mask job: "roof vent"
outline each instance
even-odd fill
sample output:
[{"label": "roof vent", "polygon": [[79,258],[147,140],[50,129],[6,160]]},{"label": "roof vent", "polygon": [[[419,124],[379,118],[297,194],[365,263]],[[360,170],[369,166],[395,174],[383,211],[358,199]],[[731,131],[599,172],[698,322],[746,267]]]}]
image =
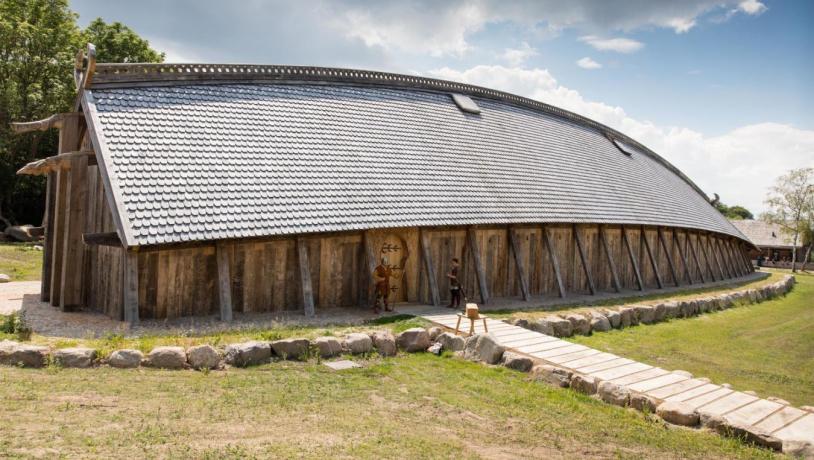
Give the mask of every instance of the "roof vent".
[{"label": "roof vent", "polygon": [[612,142],[617,148],[619,150],[624,154],[628,156],[631,156],[635,151],[632,147],[625,143],[617,139],[614,138],[610,140],[612,141]]},{"label": "roof vent", "polygon": [[453,100],[460,110],[464,112],[476,114],[482,113],[479,107],[469,96],[458,94],[453,93],[451,96]]}]

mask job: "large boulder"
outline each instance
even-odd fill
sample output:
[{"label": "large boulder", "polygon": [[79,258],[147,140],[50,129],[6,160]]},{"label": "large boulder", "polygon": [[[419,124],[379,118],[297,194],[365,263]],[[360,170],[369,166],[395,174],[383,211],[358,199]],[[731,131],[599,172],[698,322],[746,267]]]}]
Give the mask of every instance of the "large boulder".
[{"label": "large boulder", "polygon": [[611,328],[611,324],[608,318],[604,315],[596,312],[592,312],[590,322],[590,327],[593,332],[608,332]]},{"label": "large boulder", "polygon": [[465,345],[465,339],[462,337],[448,332],[444,332],[436,338],[436,342],[441,344],[443,350],[449,350],[454,352],[463,350]]},{"label": "large boulder", "polygon": [[660,322],[666,320],[666,307],[662,302],[653,306],[654,318],[654,322]]},{"label": "large boulder", "polygon": [[0,364],[10,364],[5,361],[14,349],[17,347],[18,343],[13,341],[7,340],[2,340],[0,343]]},{"label": "large boulder", "polygon": [[534,364],[531,358],[514,352],[505,351],[502,357],[501,364],[506,367],[515,370],[523,372],[528,372]]},{"label": "large boulder", "polygon": [[443,332],[444,332],[442,328],[438,327],[431,327],[427,330],[430,340],[430,342],[435,342],[437,337]]},{"label": "large boulder", "polygon": [[[569,337],[573,335],[573,328],[572,324],[569,320],[552,315],[539,320],[538,322],[541,329],[550,328],[553,332],[553,334],[548,334],[557,337]],[[546,333],[541,330],[539,332]]]},{"label": "large boulder", "polygon": [[268,362],[271,356],[271,348],[269,342],[252,341],[227,345],[225,348],[225,362],[231,366],[242,367],[261,364]]},{"label": "large boulder", "polygon": [[428,332],[424,329],[419,327],[415,327],[404,331],[397,336],[397,344],[399,348],[407,352],[416,352],[425,351],[430,345],[430,340]]},{"label": "large boulder", "polygon": [[180,369],[185,368],[187,364],[185,351],[182,347],[174,346],[162,346],[156,347],[147,355],[147,364],[152,367],[167,369]]},{"label": "large boulder", "polygon": [[480,361],[489,364],[495,364],[499,363],[506,348],[499,345],[494,335],[490,333],[485,333],[471,336],[466,339],[464,351],[464,358],[474,361]]},{"label": "large boulder", "polygon": [[612,328],[617,329],[621,327],[621,314],[616,311],[607,311],[605,314]]},{"label": "large boulder", "polygon": [[361,333],[352,333],[345,336],[343,343],[343,348],[352,354],[361,354],[370,353],[373,349],[373,341],[367,334]]},{"label": "large boulder", "polygon": [[702,425],[724,436],[728,436],[746,440],[746,441],[760,446],[778,451],[783,450],[783,442],[778,438],[766,431],[753,425],[744,425],[730,420],[724,416],[702,413],[700,419]]},{"label": "large boulder", "polygon": [[602,400],[608,403],[624,407],[629,404],[630,396],[631,391],[627,388],[608,381],[602,381],[597,388],[597,393]]},{"label": "large boulder", "polygon": [[0,273],[0,283],[6,283],[11,282],[11,278],[9,275]]},{"label": "large boulder", "polygon": [[659,405],[656,409],[656,414],[666,421],[675,425],[690,426],[696,426],[699,422],[699,415],[695,410],[693,406],[683,402],[667,401]]},{"label": "large boulder", "polygon": [[579,392],[589,395],[595,394],[597,391],[597,383],[595,378],[588,376],[580,374],[573,374],[570,383],[571,388]]},{"label": "large boulder", "polygon": [[565,316],[565,318],[571,323],[573,330],[573,334],[589,335],[591,331],[590,323],[586,317],[582,315],[573,313]]},{"label": "large boulder", "polygon": [[[307,359],[309,353],[310,341],[304,338],[290,338],[288,339],[283,339],[271,342],[270,346],[276,356],[289,360],[294,360]],[[366,335],[362,334],[368,341],[370,340]]]},{"label": "large boulder", "polygon": [[[547,319],[543,318],[536,321],[532,321],[528,323],[526,328],[546,335],[553,336],[557,336],[556,331],[553,323]],[[570,321],[568,325],[570,329]]]},{"label": "large boulder", "polygon": [[646,413],[651,414],[655,412],[658,405],[658,401],[654,398],[642,393],[631,392],[630,397],[629,403],[631,407],[642,412]]},{"label": "large boulder", "polygon": [[625,328],[634,325],[638,325],[638,319],[635,308],[631,307],[621,307],[619,311],[621,318],[621,327]]},{"label": "large boulder", "polygon": [[117,350],[111,353],[107,360],[108,365],[117,368],[135,368],[139,366],[144,358],[143,354],[141,351],[133,349],[124,349],[120,350]]},{"label": "large boulder", "polygon": [[639,322],[643,324],[651,324],[655,322],[655,308],[646,304],[641,306],[636,306],[635,308],[638,318]]},{"label": "large boulder", "polygon": [[670,301],[663,304],[665,310],[664,319],[671,319],[678,318],[681,312],[679,302],[675,301]]},{"label": "large boulder", "polygon": [[328,358],[336,356],[342,353],[342,346],[340,342],[336,337],[328,336],[322,336],[324,337],[319,337],[314,340],[314,344],[318,351],[321,358]]},{"label": "large boulder", "polygon": [[0,351],[0,364],[37,368],[45,366],[49,353],[49,349],[44,346],[25,344],[18,344],[11,342],[13,345],[4,347],[5,351]]},{"label": "large boulder", "polygon": [[533,367],[531,371],[533,380],[544,381],[550,384],[563,388],[569,387],[573,372],[567,369],[546,364],[542,364]]},{"label": "large boulder", "polygon": [[205,344],[203,345],[194,346],[187,349],[187,360],[191,367],[195,369],[215,369],[220,366],[221,356],[217,349],[216,349],[210,345]]},{"label": "large boulder", "polygon": [[790,457],[807,460],[814,460],[814,444],[805,441],[795,440],[785,440],[782,445],[782,452]]},{"label": "large boulder", "polygon": [[97,355],[96,350],[89,348],[78,347],[72,348],[59,349],[53,352],[54,362],[62,367],[71,368],[86,368],[92,366]]},{"label": "large boulder", "polygon": [[395,356],[397,353],[397,349],[396,340],[392,333],[388,331],[375,331],[371,336],[372,341],[378,352],[381,356]]}]

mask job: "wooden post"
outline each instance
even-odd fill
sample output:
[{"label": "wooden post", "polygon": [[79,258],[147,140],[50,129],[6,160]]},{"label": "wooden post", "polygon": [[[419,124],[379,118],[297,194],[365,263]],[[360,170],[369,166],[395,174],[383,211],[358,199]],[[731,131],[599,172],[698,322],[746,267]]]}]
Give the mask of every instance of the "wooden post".
[{"label": "wooden post", "polygon": [[43,260],[41,279],[41,302],[47,302],[50,300],[51,276],[53,262],[52,258],[54,234],[54,204],[56,197],[56,173],[52,171],[47,174],[46,205],[44,224],[44,237]]},{"label": "wooden post", "polygon": [[579,234],[578,228],[575,223],[573,226],[573,232],[578,251],[579,256],[581,261],[588,284],[591,295],[595,295],[596,292],[592,276],[590,271],[590,267],[588,266],[584,252],[583,246]]},{"label": "wooden post", "polygon": [[216,254],[218,273],[218,286],[220,306],[220,317],[221,321],[229,322],[233,320],[233,307],[231,291],[231,280],[229,254],[231,250],[232,246],[226,243],[218,242],[216,245]]},{"label": "wooden post", "polygon": [[726,239],[724,242],[725,245],[735,271],[738,276],[742,276],[746,274],[745,273],[742,263],[736,256],[734,248],[731,239]]},{"label": "wooden post", "polygon": [[717,237],[713,237],[716,259],[723,268],[727,279],[734,278],[734,277],[724,255],[719,239]]},{"label": "wooden post", "polygon": [[720,275],[720,280],[725,280],[726,276],[724,272],[723,267],[720,262],[718,255],[713,245],[712,241],[714,237],[710,234],[706,234],[707,250],[707,254],[712,256],[713,261],[714,261]]},{"label": "wooden post", "polygon": [[370,232],[365,232],[363,237],[364,243],[364,250],[366,263],[367,277],[364,279],[367,281],[365,290],[359,289],[365,293],[365,299],[370,307],[375,301],[375,286],[373,278],[373,273],[377,266],[378,262],[373,244],[372,238]]},{"label": "wooden post", "polygon": [[315,313],[310,267],[306,243],[302,237],[298,237],[296,244],[301,285],[301,295],[303,306],[303,310],[306,317],[313,317]]},{"label": "wooden post", "polygon": [[435,306],[440,306],[440,295],[435,271],[435,267],[432,260],[429,240],[425,231],[421,228],[420,233],[420,242],[422,257],[427,278],[430,290],[432,305]]},{"label": "wooden post", "polygon": [[686,256],[682,250],[679,240],[677,236],[678,230],[674,228],[673,231],[673,241],[683,265],[685,275],[689,284],[691,285],[694,284],[690,271]]},{"label": "wooden post", "polygon": [[658,288],[661,289],[663,288],[663,284],[660,273],[658,269],[658,266],[654,257],[647,238],[646,231],[643,225],[641,228],[641,237],[646,250],[646,252],[652,268],[656,277]]},{"label": "wooden post", "polygon": [[521,289],[522,296],[524,301],[529,301],[530,297],[528,277],[520,252],[519,244],[517,240],[517,236],[515,230],[510,227],[506,230],[508,231],[510,243],[514,257],[515,262]]},{"label": "wooden post", "polygon": [[[66,222],[65,218],[66,210],[66,199],[68,179],[68,171],[64,170],[60,170],[56,172],[56,180],[53,221],[53,234],[51,238],[52,243],[51,256],[52,260],[51,264],[50,285],[50,302],[52,306],[59,306],[60,302],[62,273],[62,264],[64,252],[64,227]],[[48,282],[48,280],[43,280],[43,282]]]},{"label": "wooden post", "polygon": [[475,267],[474,267],[477,275],[479,288],[481,296],[482,303],[487,304],[490,298],[485,272],[482,262],[477,244],[475,232],[474,228],[469,228],[467,231],[468,244]]},{"label": "wooden post", "polygon": [[621,226],[621,231],[624,245],[626,246],[627,252],[634,272],[635,280],[640,291],[644,291],[644,284],[641,275],[637,260],[634,254],[624,226]]},{"label": "wooden post", "polygon": [[82,290],[84,259],[84,246],[82,242],[82,238],[85,222],[85,210],[87,205],[88,185],[87,177],[88,173],[87,156],[78,156],[70,159],[69,179],[67,189],[67,209],[65,215],[62,273],[60,301],[61,311],[68,311],[83,305]]},{"label": "wooden post", "polygon": [[599,237],[605,252],[612,277],[612,281],[614,288],[616,292],[621,292],[621,286],[619,280],[615,263],[611,252],[608,244],[603,225],[599,225]]},{"label": "wooden post", "polygon": [[123,276],[124,280],[122,288],[123,294],[123,301],[124,319],[131,327],[139,324],[139,298],[138,293],[139,289],[138,278],[138,253],[124,248],[122,248],[124,265]]},{"label": "wooden post", "polygon": [[552,242],[549,227],[542,227],[542,232],[551,262],[554,270],[559,295],[562,299],[566,297],[566,292],[562,278],[557,255]]},{"label": "wooden post", "polygon": [[708,251],[708,239],[704,239],[707,237],[699,232],[698,237],[698,247],[699,251],[703,256],[711,278],[713,282],[717,280],[714,269],[712,261],[710,261],[710,255]]},{"label": "wooden post", "polygon": [[704,277],[703,269],[700,263],[699,257],[695,246],[692,242],[692,235],[688,232],[686,232],[686,236],[687,244],[689,251],[694,261],[699,273],[700,278],[702,283],[706,283],[705,275]]},{"label": "wooden post", "polygon": [[675,286],[680,286],[680,282],[678,278],[672,258],[669,249],[663,236],[662,228],[658,226],[657,231],[658,237],[665,254],[666,259],[668,263],[668,267],[674,282]]}]

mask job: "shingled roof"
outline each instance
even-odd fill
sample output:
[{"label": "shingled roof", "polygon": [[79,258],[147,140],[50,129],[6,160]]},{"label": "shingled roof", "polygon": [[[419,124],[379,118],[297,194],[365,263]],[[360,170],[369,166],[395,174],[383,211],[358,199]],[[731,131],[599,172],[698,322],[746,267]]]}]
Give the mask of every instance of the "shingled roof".
[{"label": "shingled roof", "polygon": [[774,247],[775,248],[791,248],[794,246],[792,237],[782,231],[780,225],[757,220],[731,220],[732,224],[753,243],[760,248]]},{"label": "shingled roof", "polygon": [[[557,222],[663,225],[711,231],[746,238],[707,202],[706,196],[673,166],[632,139],[595,122],[545,104],[488,89],[437,80],[348,70],[249,66],[206,66],[202,72],[193,66],[118,66],[100,64],[81,99],[95,147],[111,189],[126,246],[394,227]],[[452,93],[469,95],[481,113],[463,112],[452,99]]]}]

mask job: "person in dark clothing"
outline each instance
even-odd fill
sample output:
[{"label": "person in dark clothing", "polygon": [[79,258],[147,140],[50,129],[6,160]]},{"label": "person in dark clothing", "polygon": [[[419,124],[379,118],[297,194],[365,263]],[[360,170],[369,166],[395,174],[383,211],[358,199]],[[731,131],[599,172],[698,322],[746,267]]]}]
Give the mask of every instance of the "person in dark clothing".
[{"label": "person in dark clothing", "polygon": [[372,275],[375,283],[375,300],[373,308],[374,313],[378,314],[380,311],[380,304],[383,303],[385,311],[393,311],[389,306],[390,278],[392,275],[392,270],[388,264],[388,261],[386,257],[382,257],[379,265],[375,267]]},{"label": "person in dark clothing", "polygon": [[458,278],[459,259],[453,257],[450,270],[446,275],[449,280],[451,298],[450,303],[446,308],[459,308],[461,300],[461,287]]}]

